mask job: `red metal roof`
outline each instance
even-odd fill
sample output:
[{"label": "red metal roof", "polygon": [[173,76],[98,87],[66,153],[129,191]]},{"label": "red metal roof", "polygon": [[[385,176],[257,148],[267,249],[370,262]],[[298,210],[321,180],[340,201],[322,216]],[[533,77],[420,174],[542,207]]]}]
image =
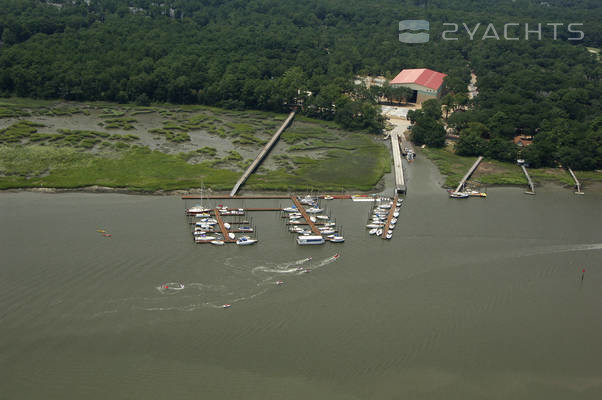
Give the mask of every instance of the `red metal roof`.
[{"label": "red metal roof", "polygon": [[443,83],[443,79],[448,75],[428,69],[403,69],[389,84],[407,84],[411,83],[423,86],[437,91]]}]

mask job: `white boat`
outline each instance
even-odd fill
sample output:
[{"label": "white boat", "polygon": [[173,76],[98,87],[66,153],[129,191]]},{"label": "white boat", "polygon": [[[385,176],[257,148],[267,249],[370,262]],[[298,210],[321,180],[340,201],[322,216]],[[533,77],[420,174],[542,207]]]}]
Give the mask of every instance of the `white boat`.
[{"label": "white boat", "polygon": [[220,246],[225,244],[223,240],[214,240],[210,242],[211,244]]},{"label": "white boat", "polygon": [[380,209],[390,209],[392,205],[390,204],[382,204],[378,206]]},{"label": "white boat", "polygon": [[450,198],[456,198],[461,199],[468,198],[469,196],[469,194],[461,192],[451,192],[450,194]]},{"label": "white boat", "polygon": [[298,244],[301,245],[319,245],[324,243],[325,241],[323,237],[321,236],[312,235],[308,236],[300,236],[296,239]]},{"label": "white boat", "polygon": [[178,282],[175,282],[171,283],[166,283],[161,285],[162,290],[163,289],[172,290],[182,290],[185,288],[184,284]]},{"label": "white boat", "polygon": [[328,222],[324,224],[324,226],[331,227],[336,225],[336,223],[334,222]]},{"label": "white boat", "polygon": [[326,215],[317,215],[316,218],[319,219],[323,220],[327,220],[330,218]]},{"label": "white boat", "polygon": [[288,212],[298,212],[298,208],[297,210],[296,206],[293,206],[285,208],[284,207],[283,211]]},{"label": "white boat", "polygon": [[392,238],[392,234],[389,233],[386,235],[386,239],[390,240]]},{"label": "white boat", "polygon": [[207,231],[196,231],[192,234],[195,236],[203,236],[207,234]]},{"label": "white boat", "polygon": [[380,236],[382,235],[383,231],[382,229],[378,229],[376,232],[377,235]]},{"label": "white boat", "polygon": [[368,232],[371,236],[372,235],[376,234],[377,230],[377,228],[374,228],[372,229]]},{"label": "white boat", "polygon": [[373,228],[379,228],[383,226],[384,225],[380,223],[376,224],[378,223],[370,223],[372,224],[368,224],[367,223],[366,228],[372,229]]},{"label": "white boat", "polygon": [[393,232],[393,230],[389,229],[387,232],[387,234],[392,234]]},{"label": "white boat", "polygon": [[230,229],[231,225],[228,223],[224,223],[224,226],[226,229]]},{"label": "white boat", "polygon": [[399,212],[397,211],[396,210],[393,214],[393,215],[395,218],[399,217]]},{"label": "white boat", "polygon": [[375,198],[373,196],[365,195],[352,195],[351,197],[353,202],[371,202],[375,201]]},{"label": "white boat", "polygon": [[323,199],[328,200],[333,200],[334,198],[334,197],[329,195],[325,195],[324,197],[323,195]]},{"label": "white boat", "polygon": [[308,195],[301,199],[299,199],[299,201],[301,204],[310,205],[314,205],[316,201],[314,198]]},{"label": "white boat", "polygon": [[389,226],[389,230],[390,228],[391,230],[395,228],[395,224],[390,224]]},{"label": "white boat", "polygon": [[204,236],[199,236],[195,237],[195,242],[200,243],[206,242],[210,242],[217,239],[216,238],[215,236],[210,236],[202,235]]},{"label": "white boat", "polygon": [[307,209],[306,212],[309,213],[315,214],[323,211],[323,209],[318,207],[311,207]]},{"label": "white boat", "polygon": [[333,229],[327,229],[323,230],[320,230],[321,233],[326,235],[330,234],[334,234],[336,231]]},{"label": "white boat", "polygon": [[257,242],[259,240],[253,239],[247,236],[244,236],[237,239],[236,244],[239,245],[251,245]]},{"label": "white boat", "polygon": [[390,222],[393,224],[396,224],[397,220],[397,218],[392,218]]},{"label": "white boat", "polygon": [[328,237],[328,240],[333,243],[340,243],[344,242],[344,238],[343,236],[333,235]]},{"label": "white boat", "polygon": [[186,212],[191,214],[204,213],[211,211],[212,210],[201,206],[194,206],[186,210]]},{"label": "white boat", "polygon": [[297,220],[298,219],[293,219],[292,221],[291,219],[289,223],[292,224],[301,224],[301,221]]},{"label": "white boat", "polygon": [[311,222],[315,223],[316,221],[317,223],[317,220],[315,216],[311,216],[310,218]]},{"label": "white boat", "polygon": [[238,230],[245,232],[253,232],[253,228],[245,226],[241,226],[243,227],[239,227]]},{"label": "white boat", "polygon": [[299,215],[289,215],[289,219],[292,220],[300,219],[303,216]]},{"label": "white boat", "polygon": [[230,239],[235,239],[236,237],[234,233],[229,233],[228,236]]},{"label": "white boat", "polygon": [[211,216],[211,214],[207,213],[202,213],[194,215],[198,218],[207,218]]}]

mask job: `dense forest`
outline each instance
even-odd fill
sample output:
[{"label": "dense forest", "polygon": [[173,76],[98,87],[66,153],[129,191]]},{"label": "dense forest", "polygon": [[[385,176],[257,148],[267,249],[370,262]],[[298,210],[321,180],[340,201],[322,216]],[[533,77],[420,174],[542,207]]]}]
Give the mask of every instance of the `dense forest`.
[{"label": "dense forest", "polygon": [[[510,141],[516,134],[534,135],[534,143],[519,154],[534,166],[568,165],[578,169],[602,169],[601,66],[599,56],[586,49],[602,47],[602,3],[598,0],[370,0],[311,0],[302,2],[289,0],[0,0],[0,96],[134,102],[143,105],[153,102],[194,103],[230,108],[285,111],[294,103],[303,103],[303,113],[319,118],[333,119],[345,127],[379,132],[384,125],[376,104],[378,93],[353,85],[354,75],[384,75],[390,79],[404,68],[431,68],[448,74],[443,114],[437,104],[416,116],[416,136],[431,145],[440,146],[443,122],[460,134],[457,152],[466,155],[485,154],[493,158],[510,161],[516,158],[518,149]],[[421,44],[405,44],[398,41],[400,19],[425,19],[430,21],[430,42]],[[473,101],[467,101],[465,93],[471,70],[478,76],[479,96]],[[455,40],[442,40],[443,23],[457,23],[460,27]],[[541,40],[525,39],[524,23],[532,27],[543,24]],[[511,32],[520,40],[503,40],[503,30],[506,22],[518,23]],[[502,39],[483,38],[490,23],[496,28]],[[569,23],[579,23],[583,38],[568,29]],[[472,38],[461,25],[477,29]],[[562,23],[554,33],[549,23]]]}]

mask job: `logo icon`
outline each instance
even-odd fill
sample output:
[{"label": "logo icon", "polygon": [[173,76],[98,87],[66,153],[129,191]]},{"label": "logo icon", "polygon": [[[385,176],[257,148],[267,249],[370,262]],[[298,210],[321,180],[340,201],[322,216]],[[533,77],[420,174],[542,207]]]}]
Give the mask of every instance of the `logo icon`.
[{"label": "logo icon", "polygon": [[[429,41],[430,37],[429,33],[427,33],[429,31],[430,27],[429,21],[423,20],[403,20],[399,22],[399,30],[401,33],[399,35],[399,41],[403,43],[425,43]],[[418,31],[423,30],[427,32],[412,33],[408,32],[402,32],[402,31]]]}]

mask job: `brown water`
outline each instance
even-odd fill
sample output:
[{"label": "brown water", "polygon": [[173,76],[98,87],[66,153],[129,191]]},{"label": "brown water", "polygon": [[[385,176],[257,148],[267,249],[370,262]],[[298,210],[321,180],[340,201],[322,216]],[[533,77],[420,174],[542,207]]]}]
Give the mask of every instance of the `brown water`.
[{"label": "brown water", "polygon": [[[602,196],[591,192],[580,198],[562,188],[538,188],[537,196],[524,196],[522,188],[490,188],[488,199],[450,200],[438,186],[439,177],[430,163],[420,158],[409,169],[409,192],[392,242],[369,237],[364,228],[369,205],[343,200],[325,202],[344,229],[346,243],[307,248],[297,246],[275,213],[255,214],[260,243],[251,247],[193,245],[183,214],[184,202],[175,197],[149,197],[128,195],[0,193],[0,399],[564,399],[602,399]],[[312,273],[299,275],[295,270],[298,261],[311,256]],[[182,282],[186,287],[179,291],[161,291],[161,283]],[[107,229],[114,236],[105,239],[95,230]],[[339,261],[328,260],[337,251],[343,255]],[[283,200],[260,204],[287,205]],[[228,310],[219,307],[224,302],[234,305]]]}]

